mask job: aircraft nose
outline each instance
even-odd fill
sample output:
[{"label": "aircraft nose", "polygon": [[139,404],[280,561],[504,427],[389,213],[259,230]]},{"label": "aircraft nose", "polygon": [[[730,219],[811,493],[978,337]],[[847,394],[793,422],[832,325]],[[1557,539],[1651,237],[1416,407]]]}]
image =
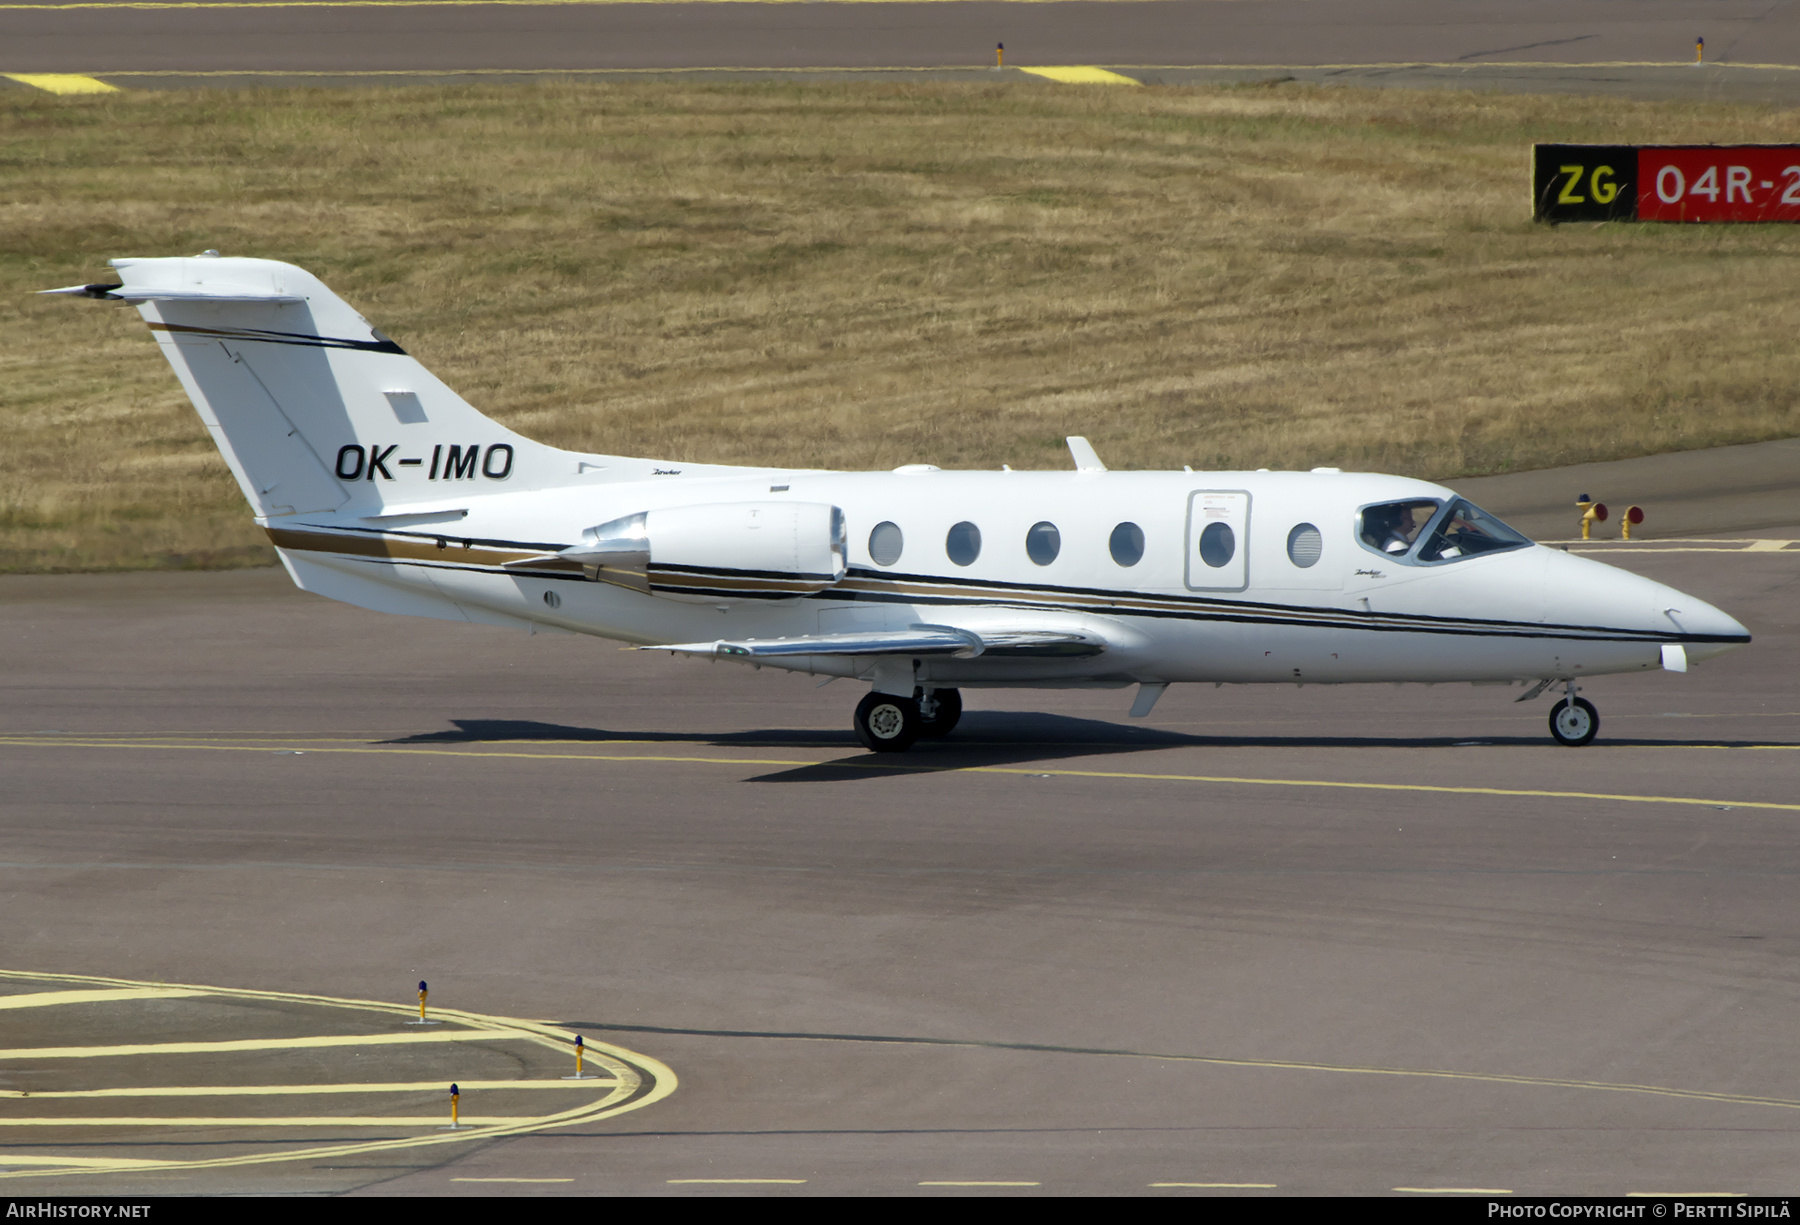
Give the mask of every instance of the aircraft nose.
[{"label": "aircraft nose", "polygon": [[1660,610],[1662,619],[1683,636],[1683,642],[1688,659],[1696,661],[1716,657],[1750,641],[1749,631],[1732,616],[1707,603],[1673,589],[1665,589],[1669,597]]}]

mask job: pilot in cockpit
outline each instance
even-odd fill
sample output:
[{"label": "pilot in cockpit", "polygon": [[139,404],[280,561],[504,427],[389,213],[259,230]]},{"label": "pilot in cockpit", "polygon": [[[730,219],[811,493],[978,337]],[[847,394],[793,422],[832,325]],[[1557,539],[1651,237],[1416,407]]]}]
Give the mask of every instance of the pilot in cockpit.
[{"label": "pilot in cockpit", "polygon": [[1362,537],[1370,546],[1390,555],[1400,555],[1410,550],[1424,524],[1438,507],[1432,502],[1404,502],[1373,507],[1364,510]]}]

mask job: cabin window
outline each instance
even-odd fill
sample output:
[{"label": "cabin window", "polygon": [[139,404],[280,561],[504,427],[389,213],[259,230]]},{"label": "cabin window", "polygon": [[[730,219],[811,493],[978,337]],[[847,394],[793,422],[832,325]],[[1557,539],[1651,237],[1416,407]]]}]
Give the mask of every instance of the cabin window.
[{"label": "cabin window", "polygon": [[978,558],[981,548],[981,534],[979,528],[971,522],[964,521],[956,524],[949,530],[946,540],[946,549],[949,559],[958,566],[969,566]]},{"label": "cabin window", "polygon": [[1142,529],[1134,523],[1122,522],[1113,529],[1109,541],[1109,548],[1113,560],[1122,567],[1133,567],[1141,560],[1145,549],[1145,538]]},{"label": "cabin window", "polygon": [[1417,555],[1421,562],[1446,562],[1480,554],[1509,550],[1530,544],[1529,539],[1469,502],[1458,499],[1430,533]]},{"label": "cabin window", "polygon": [[1026,551],[1031,561],[1040,566],[1046,566],[1055,561],[1060,551],[1060,533],[1054,524],[1044,521],[1034,525],[1029,529],[1026,539]]},{"label": "cabin window", "polygon": [[1309,568],[1318,562],[1322,552],[1322,535],[1317,527],[1309,523],[1302,523],[1295,526],[1290,532],[1287,539],[1287,550],[1289,558],[1296,567]]},{"label": "cabin window", "polygon": [[1398,559],[1410,552],[1422,530],[1439,509],[1439,503],[1433,500],[1415,499],[1366,507],[1361,511],[1359,533],[1361,541],[1372,550]]},{"label": "cabin window", "polygon": [[869,552],[873,561],[882,566],[892,566],[899,560],[903,552],[904,540],[902,530],[892,521],[884,521],[876,526],[871,533],[869,540]]},{"label": "cabin window", "polygon": [[1203,563],[1213,568],[1220,568],[1231,562],[1236,550],[1235,533],[1227,523],[1215,521],[1208,524],[1200,534],[1199,551]]}]

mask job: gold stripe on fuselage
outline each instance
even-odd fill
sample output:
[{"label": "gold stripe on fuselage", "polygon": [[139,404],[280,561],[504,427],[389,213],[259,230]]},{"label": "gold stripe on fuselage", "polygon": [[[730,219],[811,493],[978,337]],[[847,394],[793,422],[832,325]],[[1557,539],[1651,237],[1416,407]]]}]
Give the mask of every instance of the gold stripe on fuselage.
[{"label": "gold stripe on fuselage", "polygon": [[[1120,616],[1163,616],[1194,620],[1218,619],[1298,627],[1585,639],[1597,636],[1614,640],[1657,640],[1649,632],[1378,613],[1323,607],[1284,606],[1197,596],[1158,596],[1044,588],[1019,588],[856,572],[827,588],[815,580],[734,573],[659,570],[652,566],[648,584],[665,592],[797,598],[814,595],[829,599],[1005,606]],[[265,527],[271,542],[280,548],[420,564],[520,573],[586,575],[582,565],[546,556],[544,548],[505,547],[454,536],[402,535]],[[516,564],[536,559],[528,568]]]},{"label": "gold stripe on fuselage", "polygon": [[[475,567],[498,568],[506,564],[543,556],[542,550],[500,548],[454,536],[444,536],[431,539],[269,527],[265,531],[274,547],[298,551],[335,553],[353,556],[412,562],[433,562]],[[581,573],[583,568],[577,563],[546,558],[538,568],[550,571]]]}]

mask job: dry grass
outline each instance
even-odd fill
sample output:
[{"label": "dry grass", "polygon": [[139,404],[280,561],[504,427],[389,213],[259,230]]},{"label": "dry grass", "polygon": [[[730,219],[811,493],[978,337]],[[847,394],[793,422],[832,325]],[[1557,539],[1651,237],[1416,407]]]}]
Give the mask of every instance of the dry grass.
[{"label": "dry grass", "polygon": [[1528,220],[1527,148],[1533,140],[1784,140],[1796,135],[1796,113],[1759,107],[1281,86],[1192,88],[646,84],[130,95],[71,99],[0,90],[0,323],[10,341],[0,355],[0,570],[251,564],[267,559],[225,470],[132,310],[28,295],[28,290],[105,276],[104,257],[222,251],[287,259],[312,269],[475,403],[522,431],[561,446],[675,458],[841,467],[1066,465],[1061,436],[1085,432],[1113,467],[1341,465],[1446,477],[1800,434],[1794,296],[1800,235],[1788,227],[1534,227]]}]

